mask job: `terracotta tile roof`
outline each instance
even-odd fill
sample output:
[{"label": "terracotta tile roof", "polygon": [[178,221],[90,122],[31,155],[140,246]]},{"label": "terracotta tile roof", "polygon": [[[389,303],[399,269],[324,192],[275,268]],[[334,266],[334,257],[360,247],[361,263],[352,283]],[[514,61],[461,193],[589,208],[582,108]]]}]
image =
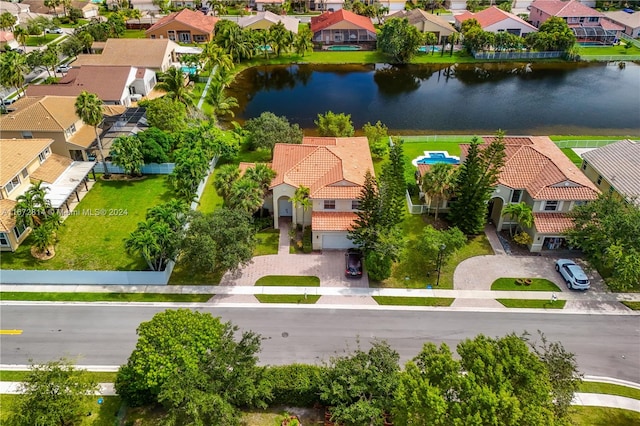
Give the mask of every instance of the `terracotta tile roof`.
[{"label": "terracotta tile roof", "polygon": [[148,29],[144,33],[149,34],[174,21],[191,28],[206,34],[212,34],[216,24],[219,20],[219,18],[211,16],[185,8],[177,12],[174,12],[161,19]]},{"label": "terracotta tile roof", "polygon": [[243,176],[248,168],[255,168],[256,164],[257,163],[241,162],[240,162],[238,166],[238,167],[240,171],[240,176]]},{"label": "terracotta tile roof", "polygon": [[21,171],[35,160],[42,151],[53,143],[53,139],[0,139],[0,159],[2,160],[0,164],[0,186],[4,186]]},{"label": "terracotta tile roof", "polygon": [[296,188],[302,185],[310,188],[310,197],[320,199],[355,199],[361,191],[367,169],[373,173],[373,165],[366,136],[349,138],[304,138],[302,144],[275,144],[272,168],[277,174],[272,183],[271,188],[281,184],[288,184]]},{"label": "terracotta tile roof", "polygon": [[605,30],[614,31],[620,31],[624,30],[624,27],[616,23],[609,21],[605,19],[602,19],[599,23],[601,27]]},{"label": "terracotta tile roof", "polygon": [[456,22],[461,23],[469,19],[476,19],[483,29],[487,27],[508,19],[511,19],[519,23],[537,31],[537,28],[515,15],[504,11],[495,6],[493,6],[476,13],[472,13],[468,11],[455,16]]},{"label": "terracotta tile roof", "polygon": [[0,31],[0,42],[4,43],[8,43],[14,40],[15,39],[13,33],[9,31]]},{"label": "terracotta tile roof", "polygon": [[49,96],[41,97],[25,97],[15,102],[11,107],[16,110],[0,117],[0,127],[4,130],[14,130],[18,131],[22,130],[39,131],[58,131],[66,129],[79,120],[75,113],[75,97]]},{"label": "terracotta tile roof", "polygon": [[37,181],[41,181],[49,183],[53,183],[69,166],[73,161],[69,158],[56,154],[51,154],[41,166],[34,172],[30,175],[30,178]]},{"label": "terracotta tile roof", "polygon": [[583,159],[589,164],[602,176],[621,194],[627,197],[638,197],[637,201],[640,205],[640,142],[636,142],[629,140],[623,140],[618,142],[611,144],[586,152],[582,154]]},{"label": "terracotta tile roof", "polygon": [[533,212],[534,220],[534,226],[538,233],[551,234],[562,234],[573,226],[573,220],[565,214],[561,213],[545,213]]},{"label": "terracotta tile roof", "polygon": [[574,0],[569,1],[553,0],[537,0],[531,3],[531,9],[536,8],[550,15],[566,18],[567,17],[600,17],[604,16],[602,13],[585,5],[578,1]]},{"label": "terracotta tile roof", "polygon": [[27,87],[27,96],[41,96],[48,95],[77,97],[82,91],[86,91],[97,94],[99,98],[105,102],[120,102],[125,94],[127,83],[132,72],[133,67],[129,66],[116,66],[86,65],[79,68],[73,68],[56,84],[51,84],[31,85]]},{"label": "terracotta tile roof", "polygon": [[640,13],[634,13],[630,14],[623,11],[613,11],[611,12],[603,12],[606,18],[618,23],[624,25],[628,26],[632,28],[636,28],[640,27]]},{"label": "terracotta tile roof", "polygon": [[311,18],[311,31],[314,33],[328,28],[340,22],[346,22],[354,25],[354,26],[376,33],[375,28],[370,18],[365,17],[343,9],[333,12],[326,12],[318,16]]},{"label": "terracotta tile roof", "polygon": [[12,200],[6,199],[0,199],[0,232],[8,232],[12,230],[15,226],[16,222],[15,217],[12,213],[13,209],[18,202]]},{"label": "terracotta tile roof", "polygon": [[429,13],[421,9],[417,8],[409,11],[405,10],[401,10],[394,13],[386,17],[386,19],[393,18],[407,18],[410,25],[414,25],[418,23],[427,21],[432,23],[445,29],[456,31],[451,24],[441,16]]},{"label": "terracotta tile roof", "polygon": [[[533,136],[524,138],[505,138],[505,142],[510,141],[514,143],[506,143],[506,151],[505,165],[499,177],[499,183],[514,189],[525,189],[533,199],[544,200],[586,200],[595,199],[599,192],[595,185],[580,171],[548,137]],[[460,144],[462,156],[467,156],[469,144]],[[484,142],[489,142],[496,137],[483,137]]]},{"label": "terracotta tile roof", "polygon": [[312,229],[315,231],[347,231],[351,230],[355,220],[357,217],[355,213],[349,212],[313,212],[312,217]]},{"label": "terracotta tile roof", "polygon": [[79,54],[73,64],[73,67],[87,65],[108,65],[113,66],[122,65],[156,69],[161,69],[166,60],[178,46],[178,44],[168,39],[109,39],[103,43],[94,43],[93,48],[103,45],[104,47],[101,54]]}]

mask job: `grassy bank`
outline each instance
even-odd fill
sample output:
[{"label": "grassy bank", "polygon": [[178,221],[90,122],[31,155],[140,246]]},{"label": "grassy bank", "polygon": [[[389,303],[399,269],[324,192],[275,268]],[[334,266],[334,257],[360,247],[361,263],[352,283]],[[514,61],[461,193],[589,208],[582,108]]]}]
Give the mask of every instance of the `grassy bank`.
[{"label": "grassy bank", "polygon": [[277,275],[269,275],[261,278],[256,281],[255,286],[285,286],[308,287],[320,287],[320,281],[318,277],[314,276],[299,276]]},{"label": "grassy bank", "polygon": [[566,303],[566,300],[557,300],[553,302],[549,300],[539,300],[517,299],[495,299],[504,306],[508,308],[523,308],[546,309],[563,309]]},{"label": "grassy bank", "polygon": [[208,301],[214,294],[168,294],[146,293],[56,293],[49,292],[47,293],[36,292],[0,292],[0,300],[41,301],[50,301],[95,302],[173,302],[196,303]]},{"label": "grassy bank", "polygon": [[571,416],[572,425],[577,426],[623,426],[636,425],[640,424],[640,413],[633,411],[621,409],[598,407],[575,406],[571,408]]},{"label": "grassy bank", "polygon": [[520,285],[516,284],[516,278],[500,278],[492,283],[491,290],[500,291],[558,291],[558,292],[562,290],[552,282],[546,279],[534,278],[530,278],[531,284],[529,285]]},{"label": "grassy bank", "polygon": [[580,386],[579,392],[590,393],[596,393],[603,394],[616,395],[634,399],[640,400],[640,389],[630,388],[630,387],[606,383],[598,382],[590,382],[584,381]]},{"label": "grassy bank", "polygon": [[258,295],[255,295],[256,299],[262,303],[277,303],[300,304],[314,304],[318,301],[321,296],[315,295],[307,295],[306,297],[303,295],[271,295],[262,294]]},{"label": "grassy bank", "polygon": [[390,305],[413,306],[424,306],[447,307],[451,305],[455,299],[453,298],[418,297],[404,297],[382,296],[373,296],[373,299],[380,305]]},{"label": "grassy bank", "polygon": [[[20,382],[25,380],[30,371],[20,370],[22,371],[4,370],[0,370],[0,381],[16,382]],[[99,383],[114,383],[118,372],[87,372],[87,376],[91,379]]]}]

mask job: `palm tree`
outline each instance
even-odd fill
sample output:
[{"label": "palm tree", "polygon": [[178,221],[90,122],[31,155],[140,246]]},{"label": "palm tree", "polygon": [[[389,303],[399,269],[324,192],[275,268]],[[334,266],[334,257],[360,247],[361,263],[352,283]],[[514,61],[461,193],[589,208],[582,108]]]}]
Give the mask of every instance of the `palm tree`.
[{"label": "palm tree", "polygon": [[53,225],[48,223],[46,223],[41,226],[37,227],[31,234],[31,238],[34,246],[39,253],[45,253],[48,257],[51,253],[49,249],[56,241],[55,233],[55,229]]},{"label": "palm tree", "polygon": [[179,101],[188,107],[193,105],[193,99],[191,94],[191,90],[185,83],[185,78],[183,73],[180,68],[172,67],[160,75],[160,82],[156,84],[156,88],[165,92],[166,92],[168,97]]},{"label": "palm tree", "polygon": [[[508,215],[511,222],[516,221],[518,226],[522,229],[525,227],[531,227],[533,224],[533,216],[532,209],[529,205],[524,202],[514,203],[509,204],[503,208],[502,214],[503,216]],[[510,235],[513,239],[513,227],[510,223]]]},{"label": "palm tree", "polygon": [[25,55],[22,55],[15,51],[10,51],[3,53],[0,57],[0,85],[8,87],[15,87],[17,92],[23,91],[23,94],[25,94],[23,87],[25,82],[25,75],[29,70]]},{"label": "palm tree", "polygon": [[263,202],[262,191],[258,183],[250,179],[243,178],[238,180],[233,184],[229,198],[229,206],[232,208],[247,212],[248,214],[252,214],[262,206]]},{"label": "palm tree", "polygon": [[303,27],[298,33],[295,37],[294,43],[294,47],[297,54],[301,55],[304,57],[306,52],[310,50],[313,46],[312,38],[314,36],[309,27]]},{"label": "palm tree", "polygon": [[14,28],[13,32],[14,36],[18,42],[22,45],[23,50],[25,50],[26,42],[28,38],[28,34],[26,29],[24,27],[18,26]]},{"label": "palm tree", "polygon": [[233,82],[235,78],[235,74],[231,73],[228,69],[224,68],[218,68],[215,73],[212,79],[212,84],[216,84],[220,86],[225,89]]},{"label": "palm tree", "polygon": [[131,19],[137,19],[138,21],[139,27],[141,27],[141,23],[142,13],[140,9],[132,9],[129,11],[129,15]]},{"label": "palm tree", "polygon": [[239,62],[244,58],[249,58],[253,55],[254,49],[253,43],[251,43],[249,32],[246,32],[234,22],[226,25],[220,33],[216,34],[216,42],[223,48],[224,52],[230,55],[234,62]]},{"label": "palm tree", "polygon": [[227,204],[234,184],[240,177],[240,170],[235,164],[226,164],[217,169],[214,176],[214,180],[213,184],[217,192],[223,199]]},{"label": "palm tree", "polygon": [[[272,182],[276,175],[276,172],[267,165],[262,163],[259,163],[254,166],[256,167],[248,168],[245,172],[244,178],[250,179],[257,182],[259,186],[262,191],[262,198],[264,199],[269,192],[270,187]],[[261,218],[263,212],[261,209]]]},{"label": "palm tree", "polygon": [[435,220],[437,220],[440,206],[445,198],[448,197],[452,190],[455,179],[455,169],[451,164],[441,163],[437,163],[432,165],[428,173],[425,174],[422,179],[422,188],[425,193],[430,199],[429,205],[431,209],[431,203],[435,200],[436,204],[435,213]]},{"label": "palm tree", "polygon": [[99,152],[102,163],[104,167],[104,178],[108,179],[110,175],[104,156],[100,136],[98,131],[98,127],[103,121],[102,101],[96,94],[83,91],[76,99],[75,106],[75,112],[77,116],[79,116],[84,123],[93,127],[95,132]]},{"label": "palm tree", "polygon": [[61,3],[61,1],[59,0],[44,0],[43,5],[53,11],[56,15],[57,18],[58,16],[56,9]]},{"label": "palm tree", "polygon": [[16,24],[17,20],[17,18],[11,13],[6,11],[0,14],[0,28],[3,30],[11,30],[12,27]]},{"label": "palm tree", "polygon": [[234,97],[226,96],[224,86],[215,83],[210,86],[207,96],[207,100],[212,107],[212,115],[214,119],[229,115],[233,118],[235,115],[233,109],[239,106],[237,99]]},{"label": "palm tree", "polygon": [[202,58],[207,61],[207,65],[211,69],[217,68],[216,66],[220,69],[230,70],[233,66],[233,60],[231,56],[225,53],[225,51],[218,45],[216,41],[213,40],[204,45],[203,50],[201,54]]},{"label": "palm tree", "polygon": [[272,25],[269,31],[270,44],[275,54],[279,57],[281,52],[289,49],[293,43],[293,33],[285,28],[284,24],[281,21],[276,24]]},{"label": "palm tree", "polygon": [[[161,248],[156,234],[160,231],[157,226],[160,222],[147,221],[138,224],[138,228],[130,234],[129,238],[125,242],[125,249],[130,253],[140,253],[152,271],[156,271],[160,270],[158,255],[161,251]],[[165,225],[168,231],[168,226]]]},{"label": "palm tree", "polygon": [[34,229],[42,225],[46,222],[48,214],[50,213],[51,206],[50,202],[46,198],[46,194],[47,188],[42,187],[42,181],[38,181],[37,183],[32,185],[26,192],[15,199],[17,203],[14,209],[17,224],[24,227],[29,227]]},{"label": "palm tree", "polygon": [[312,202],[310,198],[310,188],[304,186],[300,186],[295,190],[294,196],[291,200],[293,204],[296,208],[301,207],[303,212],[302,217],[302,227],[303,233],[305,226],[305,212],[312,206]]},{"label": "palm tree", "polygon": [[189,205],[182,200],[178,199],[172,199],[172,200],[163,204],[154,207],[148,210],[145,219],[157,222],[163,222],[169,225],[169,227],[172,231],[177,232],[183,227],[186,222],[187,215],[190,209]]}]

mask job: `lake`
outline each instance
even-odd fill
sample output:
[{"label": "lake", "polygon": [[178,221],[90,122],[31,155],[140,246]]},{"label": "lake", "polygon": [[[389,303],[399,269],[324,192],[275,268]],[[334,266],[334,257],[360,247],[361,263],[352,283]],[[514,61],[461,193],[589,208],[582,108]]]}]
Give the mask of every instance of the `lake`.
[{"label": "lake", "polygon": [[287,117],[304,128],[313,128],[318,114],[329,110],[351,114],[355,127],[360,129],[364,123],[380,120],[393,130],[403,133],[491,133],[500,128],[511,134],[565,134],[640,135],[640,65],[628,61],[623,69],[616,63],[532,63],[505,63],[393,66],[385,64],[355,65],[314,65],[260,66],[248,69],[239,74],[228,94],[237,97],[240,105],[235,116],[241,121],[257,116],[265,110]]}]

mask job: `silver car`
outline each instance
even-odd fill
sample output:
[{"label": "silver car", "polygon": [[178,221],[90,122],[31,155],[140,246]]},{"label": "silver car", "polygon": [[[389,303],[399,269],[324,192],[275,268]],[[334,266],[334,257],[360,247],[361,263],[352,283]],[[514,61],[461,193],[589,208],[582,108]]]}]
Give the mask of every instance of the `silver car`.
[{"label": "silver car", "polygon": [[560,259],[556,261],[555,268],[561,275],[565,281],[569,289],[586,290],[590,288],[590,282],[587,276],[579,265],[577,265],[574,261],[567,259]]}]

